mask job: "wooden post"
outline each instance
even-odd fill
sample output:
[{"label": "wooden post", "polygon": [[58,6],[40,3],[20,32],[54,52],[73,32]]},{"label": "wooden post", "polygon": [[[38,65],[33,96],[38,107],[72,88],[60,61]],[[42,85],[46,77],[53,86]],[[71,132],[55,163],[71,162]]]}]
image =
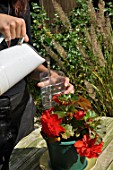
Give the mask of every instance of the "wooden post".
[{"label": "wooden post", "polygon": [[[53,5],[52,4],[52,0],[39,0],[40,5],[43,5],[46,11],[48,16],[50,19],[54,18],[55,11]],[[56,0],[62,7],[65,12],[65,13],[69,14],[69,13],[72,9],[76,7],[76,3],[75,0]]]}]

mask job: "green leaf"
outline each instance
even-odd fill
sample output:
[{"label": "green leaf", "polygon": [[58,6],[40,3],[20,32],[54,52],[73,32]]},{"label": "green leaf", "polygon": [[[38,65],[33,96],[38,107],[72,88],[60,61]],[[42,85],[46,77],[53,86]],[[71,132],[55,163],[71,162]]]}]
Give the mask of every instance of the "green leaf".
[{"label": "green leaf", "polygon": [[89,109],[86,113],[85,117],[84,115],[84,120],[86,121],[91,118],[96,118],[97,116],[97,115],[94,111],[90,110]]},{"label": "green leaf", "polygon": [[67,139],[71,137],[72,136],[74,136],[74,131],[72,126],[68,124],[67,125],[63,124],[62,126],[65,128],[66,132],[62,134],[62,138],[65,139]]},{"label": "green leaf", "polygon": [[96,136],[94,135],[96,135],[95,132],[91,131],[90,136],[93,140]]},{"label": "green leaf", "polygon": [[59,118],[61,118],[65,117],[67,113],[65,112],[67,111],[57,111],[53,113],[56,114],[57,114]]}]

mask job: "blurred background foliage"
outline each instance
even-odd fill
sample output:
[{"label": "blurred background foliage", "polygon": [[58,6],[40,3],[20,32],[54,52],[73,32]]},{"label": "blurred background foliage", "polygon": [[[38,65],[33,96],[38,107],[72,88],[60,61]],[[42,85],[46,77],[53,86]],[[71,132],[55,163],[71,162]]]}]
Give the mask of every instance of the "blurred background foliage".
[{"label": "blurred background foliage", "polygon": [[[40,6],[36,3],[32,3],[32,10],[31,14],[32,18],[32,28],[31,26],[33,41],[33,45],[37,50],[41,56],[45,57],[50,57],[51,63],[51,68],[54,69],[63,71],[70,79],[70,82],[74,85],[75,89],[75,93],[77,92],[89,98],[96,112],[100,115],[113,116],[113,88],[112,84],[113,78],[113,40],[112,21],[113,11],[112,13],[113,5],[111,2],[106,3],[102,0],[99,0],[94,9],[94,3],[90,0],[76,0],[77,5],[74,9],[70,11],[69,15],[66,14],[59,3],[55,0],[52,0],[53,5],[55,10],[55,15],[50,23],[50,18],[47,17],[47,14],[43,6]],[[40,111],[40,91],[36,89],[31,85],[32,94],[38,102],[38,106]]]}]

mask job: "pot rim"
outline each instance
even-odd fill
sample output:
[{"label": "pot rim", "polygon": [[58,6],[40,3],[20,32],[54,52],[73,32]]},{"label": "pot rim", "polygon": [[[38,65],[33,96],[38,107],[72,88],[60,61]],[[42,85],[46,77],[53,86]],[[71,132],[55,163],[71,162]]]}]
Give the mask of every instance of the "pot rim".
[{"label": "pot rim", "polygon": [[75,143],[77,141],[68,141],[64,142],[60,142],[61,145],[71,145]]}]

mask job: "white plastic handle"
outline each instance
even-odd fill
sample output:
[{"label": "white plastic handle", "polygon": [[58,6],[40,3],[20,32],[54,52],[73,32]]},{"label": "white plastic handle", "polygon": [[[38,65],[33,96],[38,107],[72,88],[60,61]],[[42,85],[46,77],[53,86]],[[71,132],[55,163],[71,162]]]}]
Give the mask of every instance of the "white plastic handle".
[{"label": "white plastic handle", "polygon": [[[18,45],[21,45],[24,41],[24,37],[20,38],[19,37]],[[3,34],[0,38],[0,45],[4,39],[4,38]]]},{"label": "white plastic handle", "polygon": [[0,42],[1,44],[4,39],[4,37],[3,34],[0,38]]}]

